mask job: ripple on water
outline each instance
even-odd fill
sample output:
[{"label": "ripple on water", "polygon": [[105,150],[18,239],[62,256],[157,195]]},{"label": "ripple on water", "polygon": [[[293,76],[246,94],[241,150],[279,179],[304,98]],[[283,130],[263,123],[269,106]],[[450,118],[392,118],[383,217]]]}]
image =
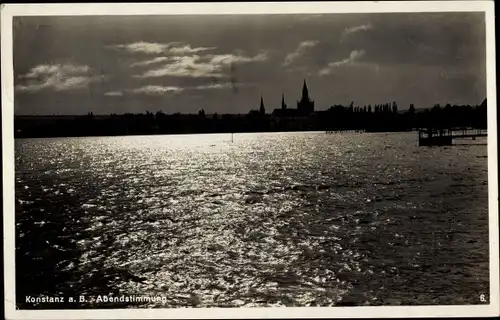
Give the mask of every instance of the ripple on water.
[{"label": "ripple on water", "polygon": [[[488,290],[488,266],[476,262],[488,261],[487,240],[486,172],[487,162],[481,148],[459,150],[471,170],[460,167],[462,162],[455,162],[456,150],[418,148],[411,134],[389,134],[383,138],[392,148],[379,148],[381,141],[378,134],[335,135],[291,133],[287,134],[242,134],[231,144],[223,144],[220,135],[132,137],[26,140],[18,145],[23,151],[16,166],[17,213],[31,218],[16,223],[19,238],[28,243],[32,226],[42,228],[71,219],[70,237],[74,240],[78,256],[71,260],[61,256],[61,269],[72,274],[71,281],[90,292],[103,289],[123,294],[162,295],[166,300],[141,304],[140,307],[308,306],[454,303]],[[43,214],[43,218],[32,220],[34,214]],[[49,229],[36,229],[44,236]],[[440,290],[440,301],[434,294]]]}]

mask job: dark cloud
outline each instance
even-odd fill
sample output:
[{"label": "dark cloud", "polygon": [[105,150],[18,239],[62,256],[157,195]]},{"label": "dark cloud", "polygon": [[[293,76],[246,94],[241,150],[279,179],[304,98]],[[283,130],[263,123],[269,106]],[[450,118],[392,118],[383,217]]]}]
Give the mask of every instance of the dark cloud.
[{"label": "dark cloud", "polygon": [[195,112],[200,108],[213,112],[247,113],[250,108],[257,108],[262,94],[268,111],[279,106],[283,91],[290,106],[299,98],[303,78],[307,78],[311,93],[318,109],[325,109],[335,103],[357,102],[361,104],[378,103],[395,100],[404,106],[413,103],[420,107],[447,102],[477,104],[484,98],[486,89],[485,34],[484,13],[378,13],[372,14],[273,15],[172,16],[14,17],[14,59],[16,92],[15,109],[18,114],[86,113],[137,112],[162,110],[166,112]]}]

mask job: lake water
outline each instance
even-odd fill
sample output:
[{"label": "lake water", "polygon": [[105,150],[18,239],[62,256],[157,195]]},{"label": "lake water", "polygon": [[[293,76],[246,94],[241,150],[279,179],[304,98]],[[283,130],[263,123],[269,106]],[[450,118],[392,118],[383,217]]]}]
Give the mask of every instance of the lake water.
[{"label": "lake water", "polygon": [[487,148],[485,144],[432,148],[418,146],[417,133],[341,133],[327,135],[323,133],[287,133],[235,134],[233,143],[230,134],[170,136],[145,136],[33,139],[16,140],[16,265],[18,306],[22,308],[51,307],[24,303],[24,295],[86,295],[88,302],[81,304],[63,304],[57,308],[99,307],[104,308],[118,305],[91,301],[98,294],[163,296],[164,300],[123,304],[136,307],[183,307],[385,305],[459,304],[480,303],[479,294],[489,294]]}]

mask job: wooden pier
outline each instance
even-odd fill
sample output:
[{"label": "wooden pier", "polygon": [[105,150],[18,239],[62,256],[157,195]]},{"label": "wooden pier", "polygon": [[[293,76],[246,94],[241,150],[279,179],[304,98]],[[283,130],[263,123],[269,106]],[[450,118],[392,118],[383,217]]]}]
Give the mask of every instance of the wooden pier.
[{"label": "wooden pier", "polygon": [[433,129],[428,128],[424,129],[418,129],[419,141],[419,146],[449,146],[453,145],[453,139],[469,139],[474,140],[478,137],[487,137],[487,131],[482,129],[468,128],[459,128],[437,129]]}]

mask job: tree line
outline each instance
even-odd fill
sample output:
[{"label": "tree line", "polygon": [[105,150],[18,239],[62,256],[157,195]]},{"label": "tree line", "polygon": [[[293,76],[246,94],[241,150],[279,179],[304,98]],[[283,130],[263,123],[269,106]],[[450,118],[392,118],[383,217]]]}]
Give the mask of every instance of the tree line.
[{"label": "tree line", "polygon": [[466,127],[486,128],[487,120],[487,104],[486,99],[478,106],[447,104],[443,106],[437,104],[429,109],[417,110],[413,104],[403,111],[399,111],[397,102],[372,105],[356,106],[352,103],[348,105],[332,105],[328,110],[316,112],[306,117],[274,117],[260,108],[241,115],[217,114],[208,115],[202,108],[197,114],[166,114],[160,111],[153,113],[148,111],[141,114],[113,114],[106,116],[96,116],[91,112],[83,116],[67,117],[16,117],[14,121],[16,138],[40,137],[95,136],[204,133],[288,131],[304,131],[364,130],[373,132],[388,131],[407,131],[417,128],[435,128]]},{"label": "tree line", "polygon": [[417,111],[414,105],[410,104],[409,108],[403,112],[398,111],[398,106],[396,102],[372,106],[354,107],[352,103],[348,106],[336,105],[332,106],[321,119],[322,127],[330,128],[334,130],[342,129],[376,131],[405,131],[417,128],[440,128],[463,127],[473,127],[485,129],[487,124],[487,102],[486,98],[481,104],[476,106],[464,105],[453,105],[447,104],[444,106],[437,104],[431,108]]}]

